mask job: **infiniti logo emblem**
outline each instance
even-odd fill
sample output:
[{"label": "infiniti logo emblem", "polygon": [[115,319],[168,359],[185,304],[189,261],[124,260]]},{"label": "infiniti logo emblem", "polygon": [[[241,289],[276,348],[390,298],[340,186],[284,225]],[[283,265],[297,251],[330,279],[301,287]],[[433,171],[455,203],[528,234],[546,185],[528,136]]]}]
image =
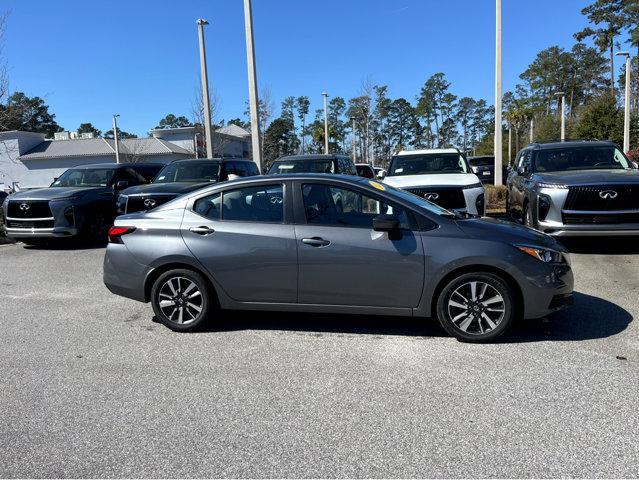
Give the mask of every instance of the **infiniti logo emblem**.
[{"label": "infiniti logo emblem", "polygon": [[143,202],[145,206],[151,208],[155,206],[156,205],[156,201],[155,200],[151,198],[147,198]]},{"label": "infiniti logo emblem", "polygon": [[27,203],[21,203],[19,207],[21,211],[27,212],[30,208],[30,205]]},{"label": "infiniti logo emblem", "polygon": [[618,194],[619,193],[613,190],[606,190],[604,191],[599,192],[599,196],[603,199],[610,200],[608,199],[613,199],[617,198]]},{"label": "infiniti logo emblem", "polygon": [[430,192],[424,194],[424,198],[430,201],[433,201],[438,199],[439,198],[439,194],[438,193]]}]

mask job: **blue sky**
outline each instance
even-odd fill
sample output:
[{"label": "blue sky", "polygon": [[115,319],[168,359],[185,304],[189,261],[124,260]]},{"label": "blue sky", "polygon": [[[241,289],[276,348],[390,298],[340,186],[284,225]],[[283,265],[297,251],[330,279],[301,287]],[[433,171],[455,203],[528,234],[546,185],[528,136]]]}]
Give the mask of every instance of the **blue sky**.
[{"label": "blue sky", "polygon": [[[68,129],[76,129],[81,122],[91,122],[103,131],[110,128],[112,113],[119,112],[121,129],[143,135],[167,113],[191,116],[191,107],[199,79],[196,20],[200,16],[212,22],[206,29],[210,81],[220,100],[220,118],[244,117],[247,83],[243,6],[242,0],[137,0],[101,2],[86,1],[0,0],[0,8],[11,10],[5,46],[11,89],[45,97],[59,124]],[[258,82],[269,88],[277,109],[284,95],[307,95],[312,99],[311,113],[322,104],[321,91],[348,98],[358,94],[362,80],[369,76],[377,84],[388,84],[390,97],[402,96],[413,101],[425,79],[435,72],[445,72],[456,95],[488,99],[492,104],[494,71],[494,0],[253,0]],[[573,42],[572,34],[587,24],[580,12],[589,0],[504,0],[504,88],[510,89],[518,82],[518,76],[540,50],[556,43],[569,49]]]}]

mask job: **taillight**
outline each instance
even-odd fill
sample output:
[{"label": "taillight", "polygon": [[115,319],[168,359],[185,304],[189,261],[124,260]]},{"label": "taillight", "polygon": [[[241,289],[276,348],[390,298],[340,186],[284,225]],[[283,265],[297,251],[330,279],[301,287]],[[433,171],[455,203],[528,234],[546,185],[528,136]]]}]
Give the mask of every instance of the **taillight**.
[{"label": "taillight", "polygon": [[109,230],[108,234],[108,238],[110,243],[123,243],[121,237],[126,234],[133,232],[135,229],[135,227],[130,227],[112,226]]}]

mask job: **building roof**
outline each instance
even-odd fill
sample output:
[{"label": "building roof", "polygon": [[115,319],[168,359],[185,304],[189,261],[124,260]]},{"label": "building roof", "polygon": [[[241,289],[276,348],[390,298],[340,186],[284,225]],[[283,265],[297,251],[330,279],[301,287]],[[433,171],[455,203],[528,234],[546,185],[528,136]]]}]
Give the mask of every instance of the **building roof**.
[{"label": "building roof", "polygon": [[[115,156],[115,143],[113,139],[95,138],[88,139],[56,140],[45,140],[18,158],[22,160],[37,159],[49,159],[71,157],[104,156]],[[149,138],[124,139],[119,142],[120,153],[125,154],[142,156],[164,154],[175,154],[192,155],[189,151],[179,146],[161,139],[153,137]]]},{"label": "building roof", "polygon": [[233,124],[228,125],[223,127],[216,130],[214,132],[232,136],[241,137],[248,137],[252,134],[245,129],[237,125]]},{"label": "building roof", "polygon": [[61,140],[46,140],[19,157],[20,160],[52,158],[93,156],[108,155],[113,155],[115,151],[109,142],[111,140],[100,138],[91,138],[89,139]]}]

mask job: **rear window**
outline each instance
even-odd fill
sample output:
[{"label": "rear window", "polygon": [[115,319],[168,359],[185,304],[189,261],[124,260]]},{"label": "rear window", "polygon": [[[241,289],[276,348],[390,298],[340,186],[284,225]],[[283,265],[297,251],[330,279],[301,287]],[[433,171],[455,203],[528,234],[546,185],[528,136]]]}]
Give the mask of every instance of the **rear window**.
[{"label": "rear window", "polygon": [[468,161],[469,162],[471,166],[490,166],[494,165],[494,158],[492,157],[481,157],[479,158],[469,158]]},{"label": "rear window", "polygon": [[357,175],[366,178],[373,178],[375,177],[374,172],[370,166],[360,165],[356,165]]}]

